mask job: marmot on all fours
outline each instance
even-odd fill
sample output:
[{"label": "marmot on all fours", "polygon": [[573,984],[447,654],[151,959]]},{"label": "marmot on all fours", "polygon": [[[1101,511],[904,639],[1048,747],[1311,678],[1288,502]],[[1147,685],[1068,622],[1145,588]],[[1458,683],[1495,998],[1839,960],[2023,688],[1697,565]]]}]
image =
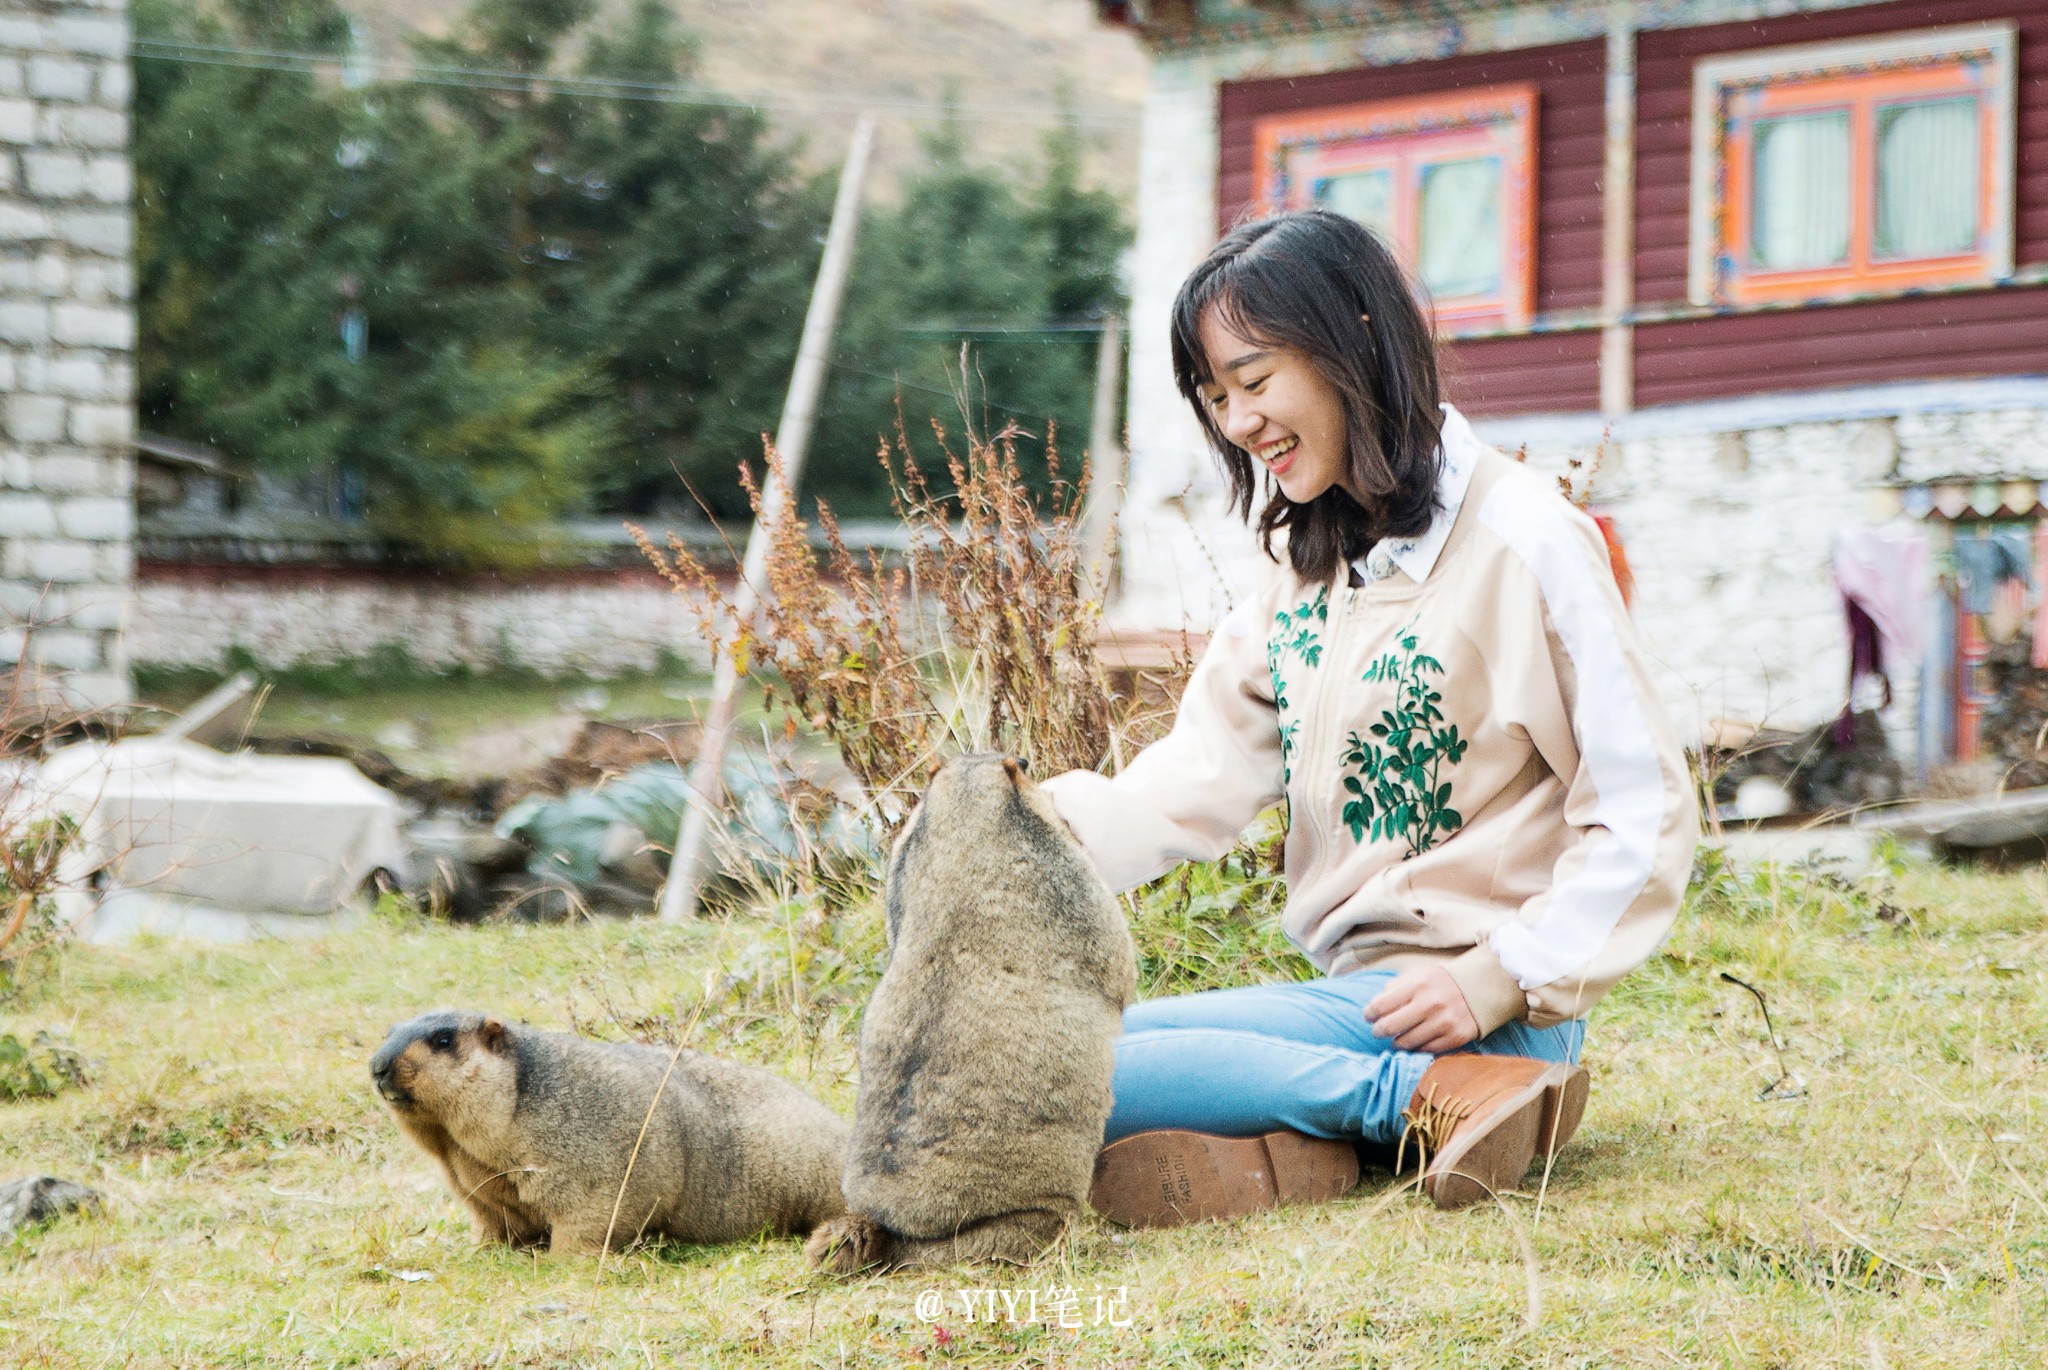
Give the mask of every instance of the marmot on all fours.
[{"label": "marmot on all fours", "polygon": [[[672,1051],[543,1031],[477,1013],[440,1011],[395,1026],[370,1063],[375,1087],[406,1134],[439,1163],[449,1188],[470,1210],[482,1238],[555,1251],[597,1252],[608,1239],[615,1250],[644,1235],[711,1244],[761,1233],[802,1234],[844,1211],[839,1182],[850,1128],[840,1117],[793,1085],[771,1073],[685,1050],[669,1071]],[[647,1119],[658,1086],[660,1103]]]},{"label": "marmot on all fours", "polygon": [[890,961],[866,1009],[859,1041],[860,1078],[854,1133],[843,1179],[849,1215],[819,1227],[805,1247],[811,1262],[837,1271],[983,1260],[1027,1262],[1043,1252],[1083,1210],[1112,1101],[1113,1043],[1136,985],[1134,948],[1114,897],[1047,797],[1010,757],[979,755],[952,760],[939,771],[891,853],[884,894]]}]

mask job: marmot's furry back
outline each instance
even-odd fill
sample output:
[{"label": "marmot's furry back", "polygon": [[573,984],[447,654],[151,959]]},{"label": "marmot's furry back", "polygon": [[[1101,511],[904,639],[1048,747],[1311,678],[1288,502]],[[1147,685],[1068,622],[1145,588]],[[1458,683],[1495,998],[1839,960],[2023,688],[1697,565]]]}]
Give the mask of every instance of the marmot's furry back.
[{"label": "marmot's furry back", "polygon": [[985,755],[957,759],[941,769],[891,854],[884,902],[891,959],[862,1020],[859,1097],[844,1183],[850,1217],[820,1228],[805,1249],[814,1262],[839,1270],[977,1259],[1030,1260],[1083,1210],[1111,1101],[1113,1043],[1136,981],[1133,947],[1116,902],[1047,797],[1011,758]]},{"label": "marmot's furry back", "polygon": [[471,1211],[481,1236],[514,1244],[595,1252],[609,1238],[614,1250],[645,1234],[696,1242],[726,1242],[766,1230],[799,1234],[844,1211],[838,1183],[849,1129],[842,1119],[794,1086],[770,1073],[685,1050],[669,1072],[670,1050],[598,1042],[511,1024],[482,1014],[445,1011],[425,1015],[394,1027],[370,1065],[376,1086],[404,1132],[440,1164],[449,1187]]}]

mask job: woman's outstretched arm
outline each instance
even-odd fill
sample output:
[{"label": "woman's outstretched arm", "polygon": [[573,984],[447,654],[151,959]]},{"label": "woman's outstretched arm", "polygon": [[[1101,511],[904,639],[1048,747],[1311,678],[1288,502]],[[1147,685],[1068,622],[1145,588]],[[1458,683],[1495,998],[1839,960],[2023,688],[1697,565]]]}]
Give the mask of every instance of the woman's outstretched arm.
[{"label": "woman's outstretched arm", "polygon": [[1044,786],[1112,889],[1131,889],[1185,860],[1212,860],[1226,853],[1253,818],[1282,797],[1283,761],[1278,721],[1266,657],[1266,636],[1256,603],[1235,608],[1219,626],[1186,686],[1171,733],[1144,750],[1114,778],[1079,770],[1049,779]]}]

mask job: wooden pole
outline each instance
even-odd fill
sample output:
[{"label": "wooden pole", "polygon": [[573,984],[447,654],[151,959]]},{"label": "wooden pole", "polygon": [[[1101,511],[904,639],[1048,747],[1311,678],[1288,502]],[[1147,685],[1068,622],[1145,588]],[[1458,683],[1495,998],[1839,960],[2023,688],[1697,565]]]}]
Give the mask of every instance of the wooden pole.
[{"label": "wooden pole", "polygon": [[[752,529],[734,599],[737,630],[744,634],[751,626],[776,526],[792,506],[816,414],[857,231],[863,188],[875,134],[874,116],[864,114],[857,124],[838,188],[832,219],[775,440],[782,469],[769,472],[762,488],[761,510]],[[658,907],[662,922],[678,922],[693,916],[697,908],[711,826],[723,803],[723,765],[733,730],[739,674],[732,651],[717,657],[712,695],[689,778],[676,845]]]},{"label": "wooden pole", "polygon": [[1104,318],[1099,346],[1089,445],[1089,487],[1082,519],[1084,566],[1091,583],[1107,598],[1110,582],[1110,533],[1120,502],[1126,472],[1118,422],[1122,359],[1122,318],[1112,314]]},{"label": "wooden pole", "polygon": [[1609,10],[1606,50],[1605,125],[1603,165],[1601,338],[1598,369],[1601,412],[1610,418],[1632,411],[1634,396],[1633,328],[1625,320],[1633,306],[1636,85],[1636,19],[1630,4],[1616,3]]}]

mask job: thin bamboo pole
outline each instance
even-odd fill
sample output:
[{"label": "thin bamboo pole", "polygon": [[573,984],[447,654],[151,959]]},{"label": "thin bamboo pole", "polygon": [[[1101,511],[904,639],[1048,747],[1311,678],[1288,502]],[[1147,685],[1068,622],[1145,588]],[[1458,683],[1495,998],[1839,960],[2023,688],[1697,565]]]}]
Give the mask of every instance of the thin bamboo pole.
[{"label": "thin bamboo pole", "polygon": [[1099,344],[1089,448],[1089,486],[1082,520],[1084,567],[1092,585],[1106,597],[1111,584],[1111,531],[1120,502],[1125,476],[1124,454],[1118,424],[1122,351],[1122,318],[1113,314],[1104,319]]},{"label": "thin bamboo pole", "polygon": [[[770,471],[762,488],[761,510],[752,529],[733,603],[739,632],[748,632],[756,607],[776,524],[787,514],[800,478],[826,372],[839,308],[852,257],[863,190],[875,134],[874,116],[863,114],[856,128],[840,180],[831,223],[776,436],[781,471]],[[683,815],[668,875],[658,904],[663,922],[678,922],[693,916],[698,904],[711,825],[724,801],[724,759],[733,731],[739,673],[733,652],[719,653],[710,702],[687,785]]]}]

